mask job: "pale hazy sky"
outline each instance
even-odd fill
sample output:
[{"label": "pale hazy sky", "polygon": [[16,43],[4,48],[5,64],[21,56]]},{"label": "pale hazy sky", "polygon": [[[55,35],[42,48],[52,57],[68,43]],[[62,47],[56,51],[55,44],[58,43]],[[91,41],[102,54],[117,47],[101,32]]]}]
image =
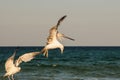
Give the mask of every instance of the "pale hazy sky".
[{"label": "pale hazy sky", "polygon": [[64,15],[67,15],[67,17],[63,22],[59,28],[59,31],[75,39],[77,41],[72,41],[64,39],[62,42],[65,46],[120,46],[120,0],[0,0],[0,46],[44,46],[46,43],[46,37],[47,39],[49,29],[56,24],[58,19]]}]

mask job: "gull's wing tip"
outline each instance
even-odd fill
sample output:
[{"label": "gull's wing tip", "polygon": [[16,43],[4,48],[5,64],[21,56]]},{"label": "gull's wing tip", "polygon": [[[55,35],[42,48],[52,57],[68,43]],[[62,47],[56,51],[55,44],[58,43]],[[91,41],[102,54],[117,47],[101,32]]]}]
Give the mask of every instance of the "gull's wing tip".
[{"label": "gull's wing tip", "polygon": [[68,16],[66,15],[65,15],[59,19],[57,24],[57,28],[63,20]]},{"label": "gull's wing tip", "polygon": [[58,20],[61,21],[67,17],[67,15],[65,15]]},{"label": "gull's wing tip", "polygon": [[67,15],[64,15],[64,17],[67,17]]},{"label": "gull's wing tip", "polygon": [[63,19],[67,17],[67,15],[65,15],[60,19]]},{"label": "gull's wing tip", "polygon": [[72,39],[72,41],[75,41],[75,39]]}]

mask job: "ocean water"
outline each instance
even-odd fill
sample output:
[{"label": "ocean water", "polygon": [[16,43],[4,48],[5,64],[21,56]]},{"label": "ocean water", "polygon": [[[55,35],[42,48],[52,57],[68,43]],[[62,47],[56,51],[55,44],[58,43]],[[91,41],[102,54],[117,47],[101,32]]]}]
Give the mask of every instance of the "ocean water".
[{"label": "ocean water", "polygon": [[[21,70],[21,71],[14,76],[15,80],[120,80],[120,47],[76,47],[72,46],[74,47],[65,47],[64,52],[65,53],[61,54],[59,49],[51,50],[49,50],[49,56],[50,57],[46,58],[42,55],[40,55],[36,56],[33,60],[27,63],[23,63],[20,65],[22,69]],[[8,80],[7,78],[3,78],[4,73],[5,75],[5,70],[4,66],[6,59],[12,55],[16,47],[0,47],[0,80]],[[15,59],[16,59],[21,55],[28,52],[39,51],[44,47],[20,47],[18,51],[17,52]]]}]

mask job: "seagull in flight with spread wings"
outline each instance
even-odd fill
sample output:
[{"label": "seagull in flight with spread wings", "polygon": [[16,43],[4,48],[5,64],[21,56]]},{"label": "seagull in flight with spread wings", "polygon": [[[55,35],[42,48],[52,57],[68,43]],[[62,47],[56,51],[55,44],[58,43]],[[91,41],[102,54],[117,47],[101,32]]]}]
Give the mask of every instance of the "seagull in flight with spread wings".
[{"label": "seagull in flight with spread wings", "polygon": [[13,75],[19,72],[20,72],[21,68],[20,66],[19,68],[20,63],[25,62],[27,62],[33,59],[36,55],[40,54],[40,52],[34,52],[26,53],[22,55],[15,61],[14,62],[14,58],[16,54],[17,49],[16,49],[11,57],[8,58],[5,64],[5,68],[6,72],[4,76],[4,77],[8,77],[9,80],[12,80],[10,79],[14,80],[14,79]]},{"label": "seagull in flight with spread wings", "polygon": [[62,53],[63,53],[64,47],[59,41],[60,40],[62,39],[60,38],[66,38],[74,41],[75,40],[59,32],[58,31],[58,27],[60,24],[67,16],[66,15],[64,16],[59,19],[57,24],[51,28],[49,32],[49,36],[48,36],[46,45],[42,50],[41,52],[47,57],[48,57],[48,50],[51,49],[60,48],[61,52]]}]

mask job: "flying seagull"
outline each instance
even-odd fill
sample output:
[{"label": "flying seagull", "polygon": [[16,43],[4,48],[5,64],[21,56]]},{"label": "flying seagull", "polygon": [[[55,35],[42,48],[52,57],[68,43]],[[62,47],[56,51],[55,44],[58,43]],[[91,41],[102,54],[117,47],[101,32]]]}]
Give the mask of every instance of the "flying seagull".
[{"label": "flying seagull", "polygon": [[14,79],[13,75],[19,72],[20,72],[21,68],[20,66],[19,68],[20,63],[25,62],[31,61],[34,57],[40,53],[41,52],[34,52],[26,53],[21,56],[15,61],[14,60],[14,56],[15,58],[16,52],[18,50],[15,50],[12,56],[8,58],[5,64],[5,68],[6,72],[4,76],[4,77],[8,77],[9,80],[12,80],[10,79],[14,80]]},{"label": "flying seagull", "polygon": [[63,53],[64,47],[59,41],[61,38],[66,38],[74,41],[75,40],[59,32],[58,31],[58,27],[60,24],[67,16],[66,15],[62,17],[58,20],[58,21],[56,25],[52,27],[49,31],[49,36],[48,36],[46,45],[42,50],[41,52],[47,57],[48,57],[48,50],[51,49],[59,48],[61,51],[61,53]]}]

